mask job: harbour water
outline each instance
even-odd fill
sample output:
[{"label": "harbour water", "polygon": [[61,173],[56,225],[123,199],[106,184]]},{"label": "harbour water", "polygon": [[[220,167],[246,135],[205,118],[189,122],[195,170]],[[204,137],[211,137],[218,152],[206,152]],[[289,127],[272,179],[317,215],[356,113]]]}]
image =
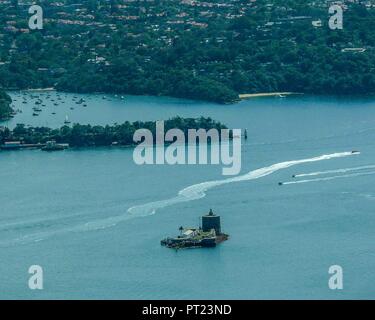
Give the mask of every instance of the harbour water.
[{"label": "harbour water", "polygon": [[[126,121],[166,119],[178,115],[184,117],[209,116],[234,128],[247,128],[249,139],[242,144],[242,172],[236,177],[221,176],[221,166],[164,165],[136,166],[133,161],[131,148],[72,149],[54,153],[46,153],[36,150],[0,152],[0,298],[23,299],[92,299],[289,299],[328,299],[374,298],[375,266],[375,98],[337,98],[302,96],[297,97],[252,99],[233,105],[222,105],[169,98],[141,97],[122,97],[95,95],[74,95],[87,101],[87,107],[75,104],[72,94],[61,94],[64,104],[55,105],[49,100],[38,118],[32,116],[33,99],[26,97],[27,103],[16,93],[11,93],[15,106],[23,111],[5,125],[12,127],[17,123],[56,127],[62,126],[66,115],[73,123],[110,124]],[[230,240],[213,249],[170,250],[160,246],[160,239],[178,233],[178,226],[197,226],[201,215],[210,209],[221,215],[223,231],[230,234]],[[28,268],[32,265],[41,265],[44,273],[44,290],[30,290],[28,286]],[[328,286],[330,265],[340,265],[344,271],[344,289],[332,291]],[[359,150],[361,154],[351,154],[351,150]]]}]

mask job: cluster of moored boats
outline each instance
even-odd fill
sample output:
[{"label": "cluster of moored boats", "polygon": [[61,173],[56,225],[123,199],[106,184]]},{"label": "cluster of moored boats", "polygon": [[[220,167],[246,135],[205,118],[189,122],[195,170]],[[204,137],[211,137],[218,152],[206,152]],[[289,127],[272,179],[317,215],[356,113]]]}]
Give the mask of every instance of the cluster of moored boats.
[{"label": "cluster of moored boats", "polygon": [[[32,116],[36,117],[40,115],[43,111],[46,106],[47,108],[47,102],[51,102],[54,106],[58,106],[61,104],[65,104],[65,102],[68,97],[65,93],[64,97],[62,93],[57,93],[53,96],[49,93],[42,93],[40,94],[24,92],[20,92],[12,101],[17,102],[17,99],[21,99],[23,104],[33,104],[32,111]],[[85,107],[87,107],[86,99],[80,98],[79,101],[77,96],[73,96],[72,102],[74,102],[77,104],[81,104]],[[66,116],[64,123],[68,124],[70,122]],[[56,115],[57,114],[55,110],[51,114]],[[19,108],[16,112],[23,112]],[[74,107],[70,107],[71,110],[74,110]]]},{"label": "cluster of moored boats", "polygon": [[[67,93],[45,91],[41,92],[29,91],[30,92],[24,91],[16,93],[13,99],[13,103],[19,101],[23,104],[32,105],[32,116],[37,117],[47,109],[45,108],[52,104],[57,107],[58,106],[67,103],[70,98],[72,102],[70,103],[87,108],[88,106],[86,99],[74,95],[71,99]],[[13,111],[10,117],[14,117],[16,114],[24,112],[21,109],[16,109],[13,104]],[[71,122],[66,114],[64,124],[70,124]],[[102,100],[111,101],[110,97],[102,96]],[[116,98],[125,99],[125,96],[114,95]],[[53,115],[57,115],[57,111],[54,110],[50,113]],[[72,105],[69,109],[74,110],[76,106]]]}]

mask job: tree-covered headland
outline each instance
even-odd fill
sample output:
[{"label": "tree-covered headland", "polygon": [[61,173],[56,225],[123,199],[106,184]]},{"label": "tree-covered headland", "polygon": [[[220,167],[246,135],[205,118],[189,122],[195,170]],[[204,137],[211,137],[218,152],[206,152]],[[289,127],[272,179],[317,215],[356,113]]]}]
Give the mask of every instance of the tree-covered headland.
[{"label": "tree-covered headland", "polygon": [[302,0],[193,0],[132,0],[38,0],[44,11],[44,28],[40,30],[29,30],[27,23],[29,18],[28,4],[16,0],[0,2],[0,86],[21,89],[41,87],[55,87],[64,91],[123,93],[142,95],[165,95],[221,102],[234,102],[240,93],[285,91],[320,94],[375,94],[375,32],[375,9],[370,1],[340,1],[344,9],[344,26],[342,30],[331,30],[328,26],[329,15],[328,10],[333,1],[323,0],[310,1]]}]

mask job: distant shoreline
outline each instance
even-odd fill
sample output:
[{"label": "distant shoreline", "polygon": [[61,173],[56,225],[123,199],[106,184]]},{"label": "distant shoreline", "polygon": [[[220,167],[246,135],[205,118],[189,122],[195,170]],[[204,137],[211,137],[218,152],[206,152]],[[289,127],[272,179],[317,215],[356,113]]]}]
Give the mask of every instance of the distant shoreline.
[{"label": "distant shoreline", "polygon": [[241,100],[254,98],[263,97],[275,97],[279,96],[280,97],[294,95],[303,95],[303,93],[289,92],[272,92],[270,93],[262,93],[244,94],[239,94],[239,97]]},{"label": "distant shoreline", "polygon": [[[283,97],[293,95],[303,95],[303,93],[291,92],[268,92],[263,93],[253,93],[249,94],[245,93],[243,94],[239,94],[238,97],[241,100],[264,97],[279,97],[277,96]],[[16,91],[35,92],[42,92],[59,91],[55,88],[53,87],[49,87],[47,88],[40,88],[18,89],[5,89],[8,91]],[[107,94],[104,92],[91,92],[89,93],[85,93],[88,94]],[[67,93],[67,91],[61,91],[59,92],[63,92]],[[71,93],[77,93],[75,92],[68,92]],[[116,94],[114,93],[108,93],[111,94]],[[177,98],[179,97],[174,97]],[[206,101],[209,102],[211,101]]]}]

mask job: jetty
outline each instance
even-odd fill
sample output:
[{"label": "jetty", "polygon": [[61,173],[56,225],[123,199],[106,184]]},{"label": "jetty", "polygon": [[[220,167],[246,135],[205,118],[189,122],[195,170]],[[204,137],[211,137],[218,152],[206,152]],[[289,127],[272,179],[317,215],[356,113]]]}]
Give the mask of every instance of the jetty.
[{"label": "jetty", "polygon": [[50,141],[45,142],[47,143],[27,144],[23,143],[20,141],[12,141],[6,142],[2,145],[0,145],[0,149],[3,150],[7,151],[25,149],[40,149],[44,151],[54,151],[63,150],[69,148],[69,144],[58,144],[54,141]]}]

